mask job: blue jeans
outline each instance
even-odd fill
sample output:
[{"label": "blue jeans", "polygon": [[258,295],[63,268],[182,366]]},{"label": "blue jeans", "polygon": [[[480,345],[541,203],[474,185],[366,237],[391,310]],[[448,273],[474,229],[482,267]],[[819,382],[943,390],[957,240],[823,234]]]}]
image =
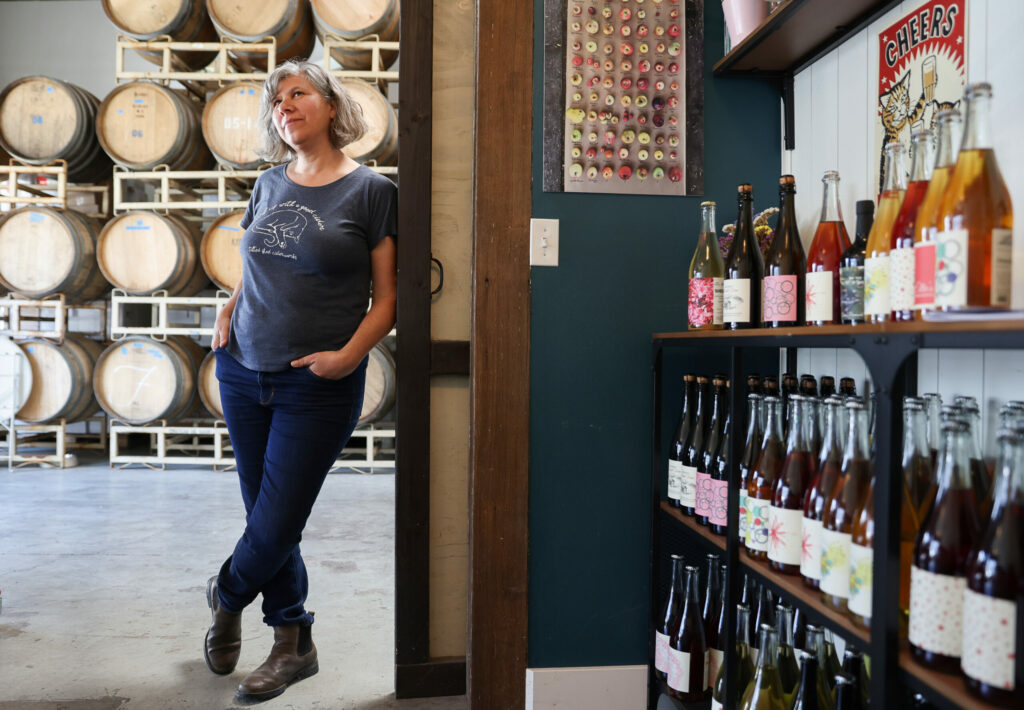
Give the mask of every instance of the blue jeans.
[{"label": "blue jeans", "polygon": [[312,615],[303,609],[308,591],[308,578],[299,547],[302,531],[328,472],[353,431],[361,413],[367,358],[347,377],[332,381],[313,374],[307,367],[275,372],[252,371],[242,365],[222,347],[215,354],[223,411],[235,457],[246,515],[246,528],[219,573],[218,588],[221,605],[226,611],[239,612],[261,594],[265,624],[275,626],[294,623],[312,625]]}]

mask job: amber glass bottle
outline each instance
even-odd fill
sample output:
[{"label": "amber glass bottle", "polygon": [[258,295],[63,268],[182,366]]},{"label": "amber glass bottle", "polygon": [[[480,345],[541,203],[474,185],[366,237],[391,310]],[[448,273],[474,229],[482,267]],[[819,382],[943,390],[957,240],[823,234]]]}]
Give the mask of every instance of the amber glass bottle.
[{"label": "amber glass bottle", "polygon": [[855,510],[851,536],[849,558],[849,596],[847,602],[848,613],[855,624],[865,629],[870,629],[872,602],[873,572],[874,502],[874,493],[876,478],[872,470],[869,484],[859,507]]},{"label": "amber glass bottle", "polygon": [[914,226],[920,206],[928,187],[932,171],[932,132],[927,129],[915,131],[912,136],[910,180],[901,206],[893,226],[890,244],[890,280],[891,318],[895,321],[909,321],[914,319],[915,281]]},{"label": "amber glass bottle", "polygon": [[764,259],[764,275],[762,296],[763,310],[762,320],[765,327],[784,327],[804,324],[806,258],[798,229],[795,208],[795,178],[791,175],[783,175],[780,179],[780,212],[775,232]]},{"label": "amber glass bottle", "polygon": [[804,395],[794,395],[789,398],[794,405],[788,433],[785,459],[773,486],[769,522],[768,557],[772,568],[785,574],[799,574],[803,547],[802,527],[803,505],[807,489],[815,473],[816,461],[813,442],[810,435],[813,431],[814,399]]},{"label": "amber glass bottle", "polygon": [[935,491],[934,471],[926,435],[925,400],[905,396],[903,407],[903,441],[901,462],[902,476],[901,518],[900,523],[900,585],[899,596],[901,631],[905,633],[909,612],[910,586],[910,571],[912,566],[913,552],[923,517],[930,507]]},{"label": "amber glass bottle", "polygon": [[803,502],[801,575],[806,586],[816,589],[820,588],[821,572],[821,532],[831,493],[840,474],[843,448],[841,444],[839,413],[844,404],[841,396],[830,396],[823,402],[825,424],[823,438],[814,476],[809,484]]},{"label": "amber glass bottle", "polygon": [[785,448],[783,442],[780,399],[770,396],[764,400],[767,411],[766,425],[759,454],[748,483],[746,503],[747,511],[747,535],[745,546],[748,555],[756,559],[766,559],[770,532],[768,527],[772,493],[774,485],[785,456]]},{"label": "amber glass bottle", "polygon": [[764,272],[764,261],[754,232],[753,221],[753,187],[747,183],[738,187],[739,211],[736,224],[736,231],[725,260],[725,278],[723,288],[723,312],[724,324],[727,329],[755,328],[760,326],[761,304],[761,283]]},{"label": "amber glass bottle", "polygon": [[748,484],[759,453],[763,437],[763,432],[761,426],[761,413],[764,396],[752,392],[748,396],[747,419],[747,432],[745,441],[743,457],[739,465],[739,489],[738,494],[739,518],[738,531],[741,544],[745,544],[747,532],[747,505],[746,501]]},{"label": "amber glass bottle", "polygon": [[865,258],[865,296],[864,309],[866,320],[873,323],[889,321],[891,308],[889,255],[892,229],[906,192],[906,177],[904,171],[904,148],[900,142],[892,142],[885,145],[885,180],[883,192],[879,197],[878,207],[868,239]]},{"label": "amber glass bottle", "polygon": [[805,295],[806,301],[805,313],[807,325],[826,325],[840,322],[840,259],[851,244],[843,219],[839,196],[839,172],[832,170],[825,173],[822,181],[824,185],[821,217],[808,252]]}]

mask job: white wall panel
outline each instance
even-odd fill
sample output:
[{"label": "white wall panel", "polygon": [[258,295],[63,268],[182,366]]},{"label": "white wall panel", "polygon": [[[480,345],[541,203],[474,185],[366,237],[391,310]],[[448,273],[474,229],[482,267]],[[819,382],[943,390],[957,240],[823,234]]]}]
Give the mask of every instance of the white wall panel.
[{"label": "white wall panel", "polygon": [[[837,169],[839,140],[838,119],[835,108],[838,104],[838,56],[836,52],[831,52],[816,63],[810,68],[811,82],[812,110],[807,112],[811,115],[810,156],[800,167],[807,172],[798,177],[796,202],[798,223],[805,248],[809,248],[820,216],[822,193],[821,177],[826,170]],[[817,106],[829,107],[820,113],[812,109]]]},{"label": "white wall panel", "polygon": [[817,185],[811,176],[813,172],[815,143],[815,125],[822,122],[835,121],[826,110],[819,117],[812,108],[817,102],[814,78],[812,69],[808,69],[794,76],[794,101],[795,149],[792,154],[792,173],[796,180],[797,194],[796,199],[797,221],[805,247],[809,245],[813,232],[814,220],[808,227],[808,199],[812,205],[821,197],[810,197],[817,194]]},{"label": "white wall panel", "polygon": [[984,398],[979,400],[982,407],[982,416],[985,435],[985,451],[987,455],[994,455],[996,438],[999,426],[998,413],[1001,406],[1010,400],[1024,400],[1024,358],[1020,351],[1007,351],[989,350],[984,352],[984,375],[983,386]]},{"label": "white wall panel", "polygon": [[[988,19],[988,0],[967,0],[968,21],[967,28],[968,50],[968,83],[987,80],[988,70],[988,59],[990,52],[988,41],[989,24]],[[1005,7],[1001,13],[1000,22],[1009,19],[1004,11],[1012,11],[1019,8]],[[1012,0],[1005,5],[1020,6],[1019,0]],[[1001,47],[997,49],[1000,54],[1009,47]],[[999,61],[1003,61],[1001,55]]]},{"label": "white wall panel", "polygon": [[865,102],[869,87],[868,76],[865,70],[868,60],[868,36],[862,32],[838,48],[835,53],[837,68],[837,128],[839,139],[837,143],[837,168],[840,173],[840,198],[845,223],[852,241],[856,225],[856,202],[873,196],[869,164],[865,159],[871,144],[864,129],[864,123],[870,120],[871,104]]}]

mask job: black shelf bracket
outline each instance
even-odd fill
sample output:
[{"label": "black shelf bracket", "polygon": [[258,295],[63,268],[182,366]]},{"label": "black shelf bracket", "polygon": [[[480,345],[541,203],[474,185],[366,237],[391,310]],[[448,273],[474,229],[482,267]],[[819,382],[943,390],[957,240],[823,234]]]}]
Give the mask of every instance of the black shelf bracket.
[{"label": "black shelf bracket", "polygon": [[794,76],[792,72],[788,72],[782,77],[781,84],[781,92],[783,104],[784,118],[784,150],[791,151],[795,149],[795,129],[794,106]]}]

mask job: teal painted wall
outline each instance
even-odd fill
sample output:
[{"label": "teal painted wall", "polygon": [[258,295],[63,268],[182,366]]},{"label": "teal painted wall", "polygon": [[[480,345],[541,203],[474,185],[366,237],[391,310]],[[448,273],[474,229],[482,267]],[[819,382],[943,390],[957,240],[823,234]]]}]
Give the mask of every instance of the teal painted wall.
[{"label": "teal painted wall", "polygon": [[[699,203],[707,198],[719,202],[719,225],[734,220],[736,184],[752,182],[760,209],[775,204],[780,161],[780,100],[776,88],[756,80],[711,78],[711,67],[722,55],[723,18],[718,1],[705,0],[705,197],[645,197],[543,193],[541,179],[543,0],[535,0],[533,175],[533,216],[560,219],[560,266],[531,270],[529,667],[550,667],[647,663],[650,522],[651,333],[685,329],[686,276],[699,228]],[[669,412],[678,412],[678,403],[665,402]]]}]

